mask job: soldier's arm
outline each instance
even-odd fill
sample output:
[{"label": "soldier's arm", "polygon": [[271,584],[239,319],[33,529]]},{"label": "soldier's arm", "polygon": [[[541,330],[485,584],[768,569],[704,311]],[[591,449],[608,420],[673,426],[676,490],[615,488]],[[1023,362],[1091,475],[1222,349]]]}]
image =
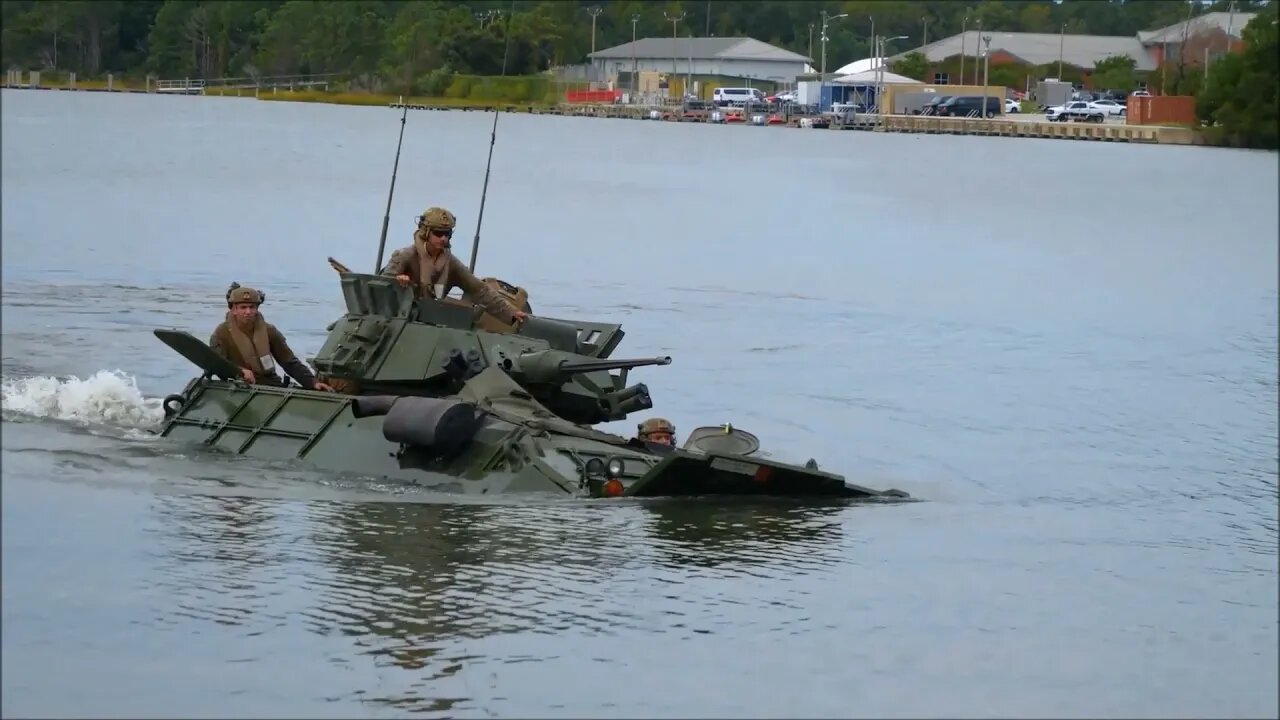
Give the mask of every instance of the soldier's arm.
[{"label": "soldier's arm", "polygon": [[284,336],[273,326],[269,324],[268,329],[269,344],[273,356],[284,371],[296,380],[304,389],[313,389],[316,382],[315,376],[307,365],[299,360],[288,345]]},{"label": "soldier's arm", "polygon": [[215,328],[210,338],[208,345],[216,354],[230,362],[231,360],[229,353],[226,348],[221,344],[220,335]]},{"label": "soldier's arm", "polygon": [[514,321],[513,313],[514,309],[508,301],[489,286],[478,279],[458,258],[450,256],[451,265],[450,276],[457,285],[466,293],[477,299],[482,306],[492,315],[510,325]]},{"label": "soldier's arm", "polygon": [[405,253],[403,249],[398,249],[393,252],[380,275],[393,277],[402,274],[407,274],[408,253]]}]

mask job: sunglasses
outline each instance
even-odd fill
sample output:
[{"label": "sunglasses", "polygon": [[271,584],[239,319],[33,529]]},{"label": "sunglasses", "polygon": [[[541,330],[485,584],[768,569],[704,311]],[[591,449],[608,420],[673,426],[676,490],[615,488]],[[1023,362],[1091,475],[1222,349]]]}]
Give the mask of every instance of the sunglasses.
[{"label": "sunglasses", "polygon": [[[453,229],[446,229],[428,228],[427,232],[431,235],[447,238],[452,238],[453,234]],[[423,227],[421,223],[417,225],[418,229]]]}]

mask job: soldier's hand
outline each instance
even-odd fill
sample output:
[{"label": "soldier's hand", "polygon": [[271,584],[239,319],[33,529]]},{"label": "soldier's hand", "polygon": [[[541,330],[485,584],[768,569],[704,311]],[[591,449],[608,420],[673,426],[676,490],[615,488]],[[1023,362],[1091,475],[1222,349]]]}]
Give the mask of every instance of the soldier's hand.
[{"label": "soldier's hand", "polygon": [[241,368],[241,374],[245,381],[251,384],[255,382],[255,376],[253,372],[247,368]]},{"label": "soldier's hand", "polygon": [[411,281],[411,277],[407,274],[400,274],[395,276],[396,281],[400,284],[401,287],[406,287]]},{"label": "soldier's hand", "polygon": [[522,322],[526,320],[529,314],[521,310],[512,311],[513,322]]},{"label": "soldier's hand", "polygon": [[322,382],[317,382],[313,384],[313,389],[328,392],[335,392],[334,388],[327,384]]}]

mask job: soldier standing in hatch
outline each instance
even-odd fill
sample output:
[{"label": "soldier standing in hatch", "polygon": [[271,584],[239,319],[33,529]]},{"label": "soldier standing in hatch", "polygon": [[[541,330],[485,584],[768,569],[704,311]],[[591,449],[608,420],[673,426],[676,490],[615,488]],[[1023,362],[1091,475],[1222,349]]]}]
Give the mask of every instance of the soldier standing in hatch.
[{"label": "soldier standing in hatch", "polygon": [[226,296],[228,307],[226,318],[213,332],[209,344],[214,351],[241,369],[243,378],[250,383],[283,387],[287,382],[276,373],[276,363],[305,389],[333,392],[333,387],[318,381],[306,364],[300,361],[289,347],[283,334],[274,326],[266,322],[258,310],[265,297],[254,289],[233,284]]},{"label": "soldier standing in hatch", "polygon": [[675,448],[676,441],[675,437],[676,431],[674,425],[664,418],[650,418],[638,424],[637,438],[645,442],[669,445]]},{"label": "soldier standing in hatch", "polygon": [[394,277],[403,286],[413,285],[416,297],[443,298],[451,288],[457,287],[478,300],[487,312],[507,324],[525,320],[528,314],[514,307],[493,289],[481,281],[459,260],[452,255],[450,242],[456,223],[455,215],[443,208],[431,207],[418,220],[418,227],[413,236],[414,244],[394,251],[381,274]]}]

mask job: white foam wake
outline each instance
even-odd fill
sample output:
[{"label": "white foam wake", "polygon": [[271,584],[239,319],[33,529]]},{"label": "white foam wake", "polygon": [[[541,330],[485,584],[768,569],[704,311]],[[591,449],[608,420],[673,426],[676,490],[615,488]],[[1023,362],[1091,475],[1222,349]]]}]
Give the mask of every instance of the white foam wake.
[{"label": "white foam wake", "polygon": [[141,428],[155,425],[164,418],[160,398],[144,398],[132,376],[118,370],[108,371],[102,370],[86,379],[75,378],[33,377],[13,380],[5,379],[0,386],[5,414],[12,412],[40,418],[48,418],[86,423],[103,423],[122,427]]}]

